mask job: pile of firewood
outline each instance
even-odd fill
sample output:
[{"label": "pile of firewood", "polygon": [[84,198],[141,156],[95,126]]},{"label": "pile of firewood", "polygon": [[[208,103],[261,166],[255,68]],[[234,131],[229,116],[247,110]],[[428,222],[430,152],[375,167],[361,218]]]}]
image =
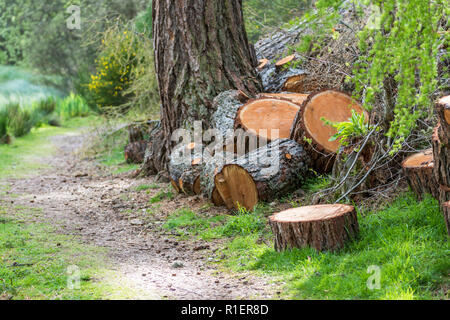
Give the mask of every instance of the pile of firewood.
[{"label": "pile of firewood", "polygon": [[439,122],[434,131],[432,142],[433,148],[413,155],[404,160],[402,165],[404,173],[408,180],[410,187],[420,200],[424,194],[429,193],[439,200],[446,224],[449,236],[450,234],[450,95],[439,100],[436,105]]}]

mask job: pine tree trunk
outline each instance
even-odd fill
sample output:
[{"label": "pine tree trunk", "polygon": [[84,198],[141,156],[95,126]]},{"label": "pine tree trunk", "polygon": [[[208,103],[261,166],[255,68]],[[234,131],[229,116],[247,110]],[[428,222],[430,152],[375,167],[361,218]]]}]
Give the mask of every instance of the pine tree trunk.
[{"label": "pine tree trunk", "polygon": [[219,93],[232,89],[238,89],[251,96],[261,90],[261,83],[256,71],[257,61],[253,47],[249,45],[244,25],[242,9],[242,0],[153,0],[153,19],[155,62],[161,100],[161,118],[165,157],[161,160],[166,163],[158,167],[168,164],[169,154],[172,149],[171,136],[176,129],[182,128],[189,129],[195,120],[202,120],[205,128],[209,126],[212,115],[214,113],[213,100]]},{"label": "pine tree trunk", "polygon": [[269,218],[269,224],[271,225],[275,239],[275,249],[278,251],[295,248],[312,247],[319,251],[329,250],[333,251],[341,249],[347,240],[355,239],[359,233],[359,228],[356,211],[353,206],[337,204],[331,205],[320,205],[296,208],[291,209],[275,214]]}]

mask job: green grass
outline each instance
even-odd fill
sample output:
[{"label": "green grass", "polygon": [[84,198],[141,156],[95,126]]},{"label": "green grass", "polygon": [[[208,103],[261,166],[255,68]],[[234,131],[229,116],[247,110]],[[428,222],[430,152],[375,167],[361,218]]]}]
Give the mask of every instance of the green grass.
[{"label": "green grass", "polygon": [[[138,294],[131,289],[120,285],[112,279],[118,275],[108,270],[105,260],[106,250],[82,244],[72,237],[58,234],[47,224],[25,222],[30,220],[30,210],[22,208],[11,208],[14,215],[5,208],[0,206],[0,299],[38,299],[53,300],[76,299],[74,300],[133,298]],[[72,270],[79,271],[80,287],[71,288],[68,284],[69,277],[74,274]]]},{"label": "green grass", "polygon": [[[181,235],[189,234],[205,239],[222,238],[229,239],[222,253],[227,257],[223,263],[225,267],[237,272],[250,271],[275,276],[287,283],[282,297],[298,299],[427,299],[448,298],[444,293],[450,284],[449,278],[450,268],[450,248],[443,218],[439,211],[437,201],[428,196],[423,202],[418,203],[410,193],[402,196],[382,210],[375,212],[359,212],[360,237],[357,241],[350,243],[338,253],[319,253],[310,248],[289,250],[281,253],[276,252],[273,248],[271,232],[267,226],[267,208],[248,214],[242,211],[239,215],[218,218],[210,217],[204,218],[192,212],[186,211],[177,212],[169,218],[164,228],[175,230]],[[369,290],[367,282],[373,274],[373,265],[380,270],[380,289]]]},{"label": "green grass", "polygon": [[160,191],[154,196],[150,199],[150,203],[154,204],[160,202],[165,199],[172,200],[175,196],[175,194],[171,191]]},{"label": "green grass", "polygon": [[60,135],[71,135],[78,130],[74,128],[87,127],[99,120],[93,116],[87,118],[78,118],[72,119],[64,123],[64,128],[45,126],[31,130],[30,134],[23,137],[14,139],[12,143],[7,145],[0,145],[0,178],[18,178],[23,177],[42,169],[49,168],[43,159],[55,152],[55,148],[49,139],[51,136]]}]

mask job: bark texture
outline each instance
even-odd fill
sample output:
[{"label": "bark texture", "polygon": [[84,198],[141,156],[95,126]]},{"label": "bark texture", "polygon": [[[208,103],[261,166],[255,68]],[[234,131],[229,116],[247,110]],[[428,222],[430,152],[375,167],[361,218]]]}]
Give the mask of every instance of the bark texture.
[{"label": "bark texture", "polygon": [[224,165],[222,169],[215,174],[215,185],[229,209],[236,208],[240,206],[244,207],[249,210],[253,210],[258,201],[270,201],[277,197],[295,189],[300,186],[307,176],[310,165],[310,157],[305,151],[302,146],[291,140],[285,139],[280,139],[274,141],[267,145],[251,152],[244,156],[240,157],[228,164]]},{"label": "bark texture", "polygon": [[203,166],[204,166],[203,159],[203,153],[204,149],[197,151],[194,142],[188,145],[179,147],[172,152],[169,164],[169,174],[172,185],[176,185],[177,186],[176,190],[184,193],[188,195],[196,194],[200,194],[200,178]]},{"label": "bark texture", "polygon": [[442,205],[444,218],[446,225],[449,237],[450,235],[450,201],[449,201],[447,202],[446,202]]},{"label": "bark texture", "polygon": [[164,137],[165,157],[163,162],[168,163],[168,154],[173,147],[170,137],[174,130],[181,128],[190,129],[194,120],[203,120],[205,126],[209,126],[212,115],[214,113],[213,100],[219,93],[232,89],[239,89],[249,96],[261,90],[260,81],[256,72],[257,60],[253,47],[249,45],[244,25],[242,10],[242,0],[153,0],[153,23],[155,58],[155,63],[162,105],[161,110],[161,129]]},{"label": "bark texture", "polygon": [[124,155],[125,153],[125,159],[127,163],[140,164],[144,162],[145,153],[147,145],[147,141],[143,140],[140,141],[134,142],[133,142],[127,145],[125,148]]},{"label": "bark texture", "polygon": [[215,175],[220,172],[225,164],[233,161],[235,157],[233,153],[221,152],[223,153],[216,153],[214,156],[207,160],[205,162],[200,179],[200,183],[202,192],[205,197],[209,199],[217,206],[223,206],[224,202],[221,196],[216,187],[215,182]]},{"label": "bark texture", "polygon": [[433,151],[434,159],[434,177],[438,186],[440,192],[438,198],[441,204],[445,202],[450,201],[450,145],[446,145],[440,141],[442,136],[445,140],[442,130],[442,125],[438,125],[435,129],[432,138]]},{"label": "bark texture", "polygon": [[139,171],[138,176],[143,177],[154,175],[165,170],[164,160],[166,156],[166,151],[164,138],[164,134],[162,130],[160,121],[149,121],[149,139],[147,142],[144,158],[144,163]]},{"label": "bark texture", "polygon": [[359,232],[359,227],[355,207],[347,205],[335,204],[333,205],[320,205],[296,208],[281,212],[269,217],[269,221],[275,238],[274,244],[277,251],[281,251],[294,248],[312,247],[319,251],[323,251],[327,250],[334,251],[341,249],[344,245],[346,241],[356,238]]},{"label": "bark texture", "polygon": [[439,198],[439,186],[437,183],[433,173],[434,167],[433,152],[432,148],[425,151],[411,156],[404,160],[402,164],[403,173],[404,173],[412,190],[416,195],[419,200],[422,200],[424,195],[428,193],[432,195],[436,198]]},{"label": "bark texture", "polygon": [[299,68],[280,68],[273,64],[268,63],[263,67],[258,70],[262,81],[264,92],[278,93],[283,91],[297,93],[304,93],[304,82],[306,78],[308,73],[304,70]]}]

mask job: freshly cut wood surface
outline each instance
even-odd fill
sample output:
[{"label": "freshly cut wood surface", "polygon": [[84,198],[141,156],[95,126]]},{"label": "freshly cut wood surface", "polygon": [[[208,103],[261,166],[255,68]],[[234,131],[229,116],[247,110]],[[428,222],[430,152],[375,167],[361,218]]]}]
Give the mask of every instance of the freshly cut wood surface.
[{"label": "freshly cut wood surface", "polygon": [[310,157],[301,146],[292,140],[284,139],[279,139],[265,146],[255,150],[223,166],[220,170],[215,173],[215,185],[229,209],[244,207],[249,210],[253,210],[258,201],[269,201],[292,190],[300,186],[307,177],[310,165]]},{"label": "freshly cut wood surface", "polygon": [[291,101],[296,104],[300,106],[305,102],[309,95],[308,94],[294,93],[262,93],[257,97],[260,98],[267,98],[282,99]]},{"label": "freshly cut wood surface", "polygon": [[348,95],[342,92],[333,90],[326,90],[310,95],[301,107],[294,121],[292,128],[290,138],[303,145],[312,153],[315,164],[315,169],[319,172],[329,172],[334,162],[334,157],[341,145],[340,140],[330,141],[330,138],[336,134],[337,130],[333,127],[324,123],[323,119],[333,122],[343,122],[347,121],[351,118],[353,109],[359,114],[365,113],[362,107],[357,103]]},{"label": "freshly cut wood surface", "polygon": [[259,70],[265,69],[264,68],[271,62],[268,59],[261,59],[259,60],[259,64],[257,68]]},{"label": "freshly cut wood surface", "polygon": [[446,124],[450,125],[450,96],[447,96],[440,99],[439,100],[437,106],[439,114],[440,112],[441,114],[442,122],[446,121]]},{"label": "freshly cut wood surface", "polygon": [[[267,140],[289,138],[290,134],[290,129],[295,118],[300,108],[300,106],[290,101],[275,99],[256,99],[242,106],[238,113],[236,120],[236,128],[242,128],[247,131],[252,131],[256,136],[267,139]],[[278,137],[271,131],[272,129],[278,130]]]},{"label": "freshly cut wood surface", "polygon": [[275,238],[275,250],[280,251],[297,247],[297,248],[312,247],[319,251],[328,250],[337,250],[343,247],[346,241],[357,237],[359,230],[356,211],[354,207],[349,205],[335,204],[328,204],[324,205],[309,206],[290,209],[273,215],[269,219]]},{"label": "freshly cut wood surface", "polygon": [[402,164],[403,172],[406,177],[411,188],[419,200],[423,199],[423,196],[428,193],[439,199],[439,186],[433,173],[434,167],[433,149],[429,149],[422,152],[412,155],[404,160]]},{"label": "freshly cut wood surface", "polygon": [[295,60],[296,58],[295,54],[293,54],[285,57],[275,63],[275,66],[278,68],[280,68],[291,62]]}]

